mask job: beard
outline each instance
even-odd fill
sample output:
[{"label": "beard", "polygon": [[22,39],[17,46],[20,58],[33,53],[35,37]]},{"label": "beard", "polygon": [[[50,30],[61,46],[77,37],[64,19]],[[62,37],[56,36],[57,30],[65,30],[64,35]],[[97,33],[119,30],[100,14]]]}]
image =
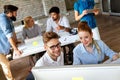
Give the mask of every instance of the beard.
[{"label": "beard", "polygon": [[16,17],[13,16],[9,18],[13,21],[16,21]]},{"label": "beard", "polygon": [[55,20],[56,22],[57,18],[52,18],[54,22]]}]

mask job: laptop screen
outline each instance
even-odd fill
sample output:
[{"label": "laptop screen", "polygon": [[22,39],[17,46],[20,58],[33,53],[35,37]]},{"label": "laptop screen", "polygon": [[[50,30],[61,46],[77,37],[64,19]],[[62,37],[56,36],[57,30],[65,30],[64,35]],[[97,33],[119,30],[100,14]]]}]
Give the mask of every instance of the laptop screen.
[{"label": "laptop screen", "polygon": [[96,65],[87,65],[71,66],[73,65],[67,66],[62,66],[52,67],[54,66],[50,67],[33,67],[32,72],[35,78],[35,80],[120,80],[120,65],[115,64],[111,65],[107,64],[100,64]]}]

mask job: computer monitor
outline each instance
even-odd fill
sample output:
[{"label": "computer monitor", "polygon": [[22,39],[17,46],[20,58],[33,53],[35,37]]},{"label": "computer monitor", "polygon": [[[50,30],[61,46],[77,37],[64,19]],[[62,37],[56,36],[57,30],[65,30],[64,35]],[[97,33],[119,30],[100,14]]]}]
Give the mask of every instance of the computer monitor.
[{"label": "computer monitor", "polygon": [[71,66],[73,65],[67,66],[62,66],[52,67],[54,66],[50,67],[34,67],[32,68],[32,72],[35,78],[35,80],[120,80],[120,65],[118,64],[112,64],[114,65],[108,64],[99,64],[95,65],[87,65]]}]

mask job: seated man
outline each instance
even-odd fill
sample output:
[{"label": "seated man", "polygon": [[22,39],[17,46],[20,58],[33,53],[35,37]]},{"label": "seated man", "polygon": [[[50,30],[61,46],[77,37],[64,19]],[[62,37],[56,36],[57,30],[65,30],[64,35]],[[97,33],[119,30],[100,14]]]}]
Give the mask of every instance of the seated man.
[{"label": "seated man", "polygon": [[[61,43],[59,41],[59,36],[54,32],[47,32],[43,35],[43,39],[45,50],[46,48],[46,53],[36,62],[35,67],[46,66],[60,66],[64,65],[64,61],[63,54],[61,50]],[[27,80],[34,80],[34,78],[31,72],[27,78]]]},{"label": "seated man", "polygon": [[[64,32],[65,31],[66,32],[70,32],[71,30],[70,24],[69,23],[69,19],[68,21],[67,17],[63,16],[60,15],[60,11],[58,7],[52,7],[49,11],[49,13],[51,17],[49,19],[48,17],[47,24],[46,32],[51,31],[58,33],[58,34]],[[71,44],[67,45],[67,46],[69,49],[69,50],[68,54],[70,59],[72,62],[72,55],[73,55],[72,51],[74,47],[74,44]],[[65,48],[67,47],[65,46],[62,48],[64,48],[64,52],[67,52],[65,51],[66,49]],[[68,64],[68,61],[67,61],[65,57],[65,62]],[[65,54],[65,56],[66,58],[67,54]]]},{"label": "seated man", "polygon": [[60,11],[58,7],[52,7],[49,11],[50,16],[51,16],[47,21],[47,25],[46,32],[51,31],[58,33],[58,32],[65,31],[69,32],[70,30],[70,25],[68,20],[67,17],[63,16],[60,15]]}]

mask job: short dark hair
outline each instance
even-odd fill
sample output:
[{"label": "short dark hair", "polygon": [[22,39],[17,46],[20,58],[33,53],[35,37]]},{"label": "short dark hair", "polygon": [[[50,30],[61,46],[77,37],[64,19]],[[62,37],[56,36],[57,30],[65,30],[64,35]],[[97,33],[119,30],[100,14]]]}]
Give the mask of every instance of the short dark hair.
[{"label": "short dark hair", "polygon": [[57,7],[53,7],[49,10],[49,14],[53,12],[59,14],[60,12],[59,8]]},{"label": "short dark hair", "polygon": [[13,5],[4,5],[4,13],[8,13],[11,12],[19,10],[17,9],[19,8]]},{"label": "short dark hair", "polygon": [[45,32],[43,35],[43,40],[44,44],[45,44],[51,40],[52,39],[59,39],[59,37],[57,33],[51,31],[49,32]]}]

